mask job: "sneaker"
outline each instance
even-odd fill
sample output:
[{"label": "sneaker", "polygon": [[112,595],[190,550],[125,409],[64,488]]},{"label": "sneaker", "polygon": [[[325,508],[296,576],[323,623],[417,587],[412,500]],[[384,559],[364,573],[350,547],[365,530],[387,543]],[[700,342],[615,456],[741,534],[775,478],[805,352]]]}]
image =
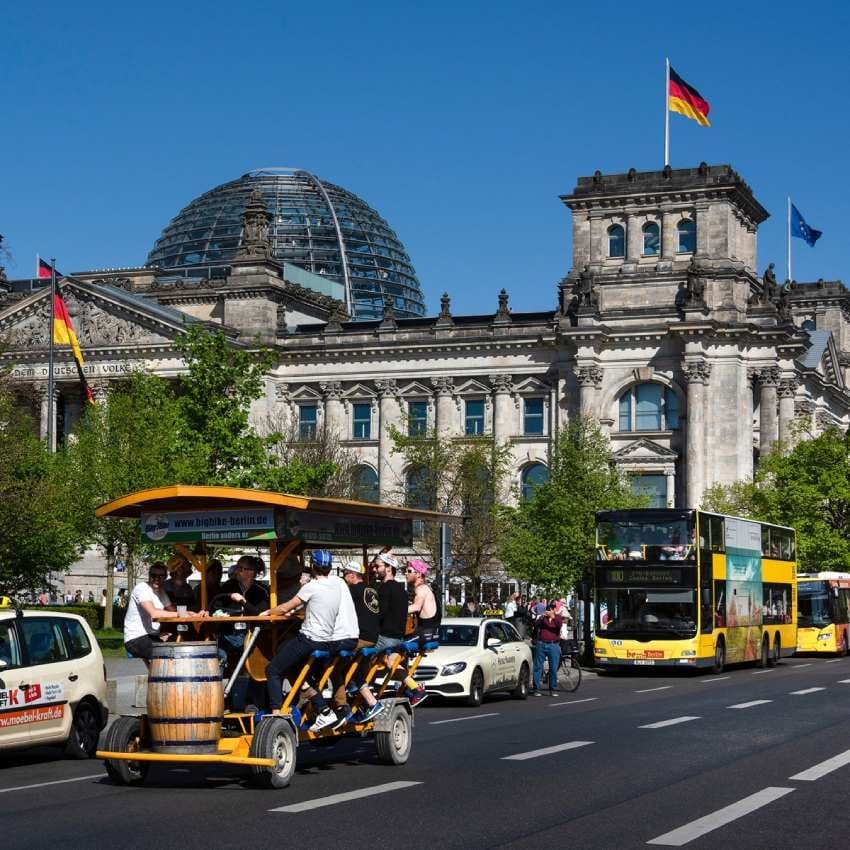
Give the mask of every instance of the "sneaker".
[{"label": "sneaker", "polygon": [[316,733],[324,729],[337,723],[339,718],[337,716],[330,708],[326,708],[318,715],[314,723],[309,728],[310,733]]},{"label": "sneaker", "polygon": [[350,724],[354,724],[362,722],[362,719],[356,709],[349,712],[333,726],[333,731],[338,731]]},{"label": "sneaker", "polygon": [[409,690],[405,693],[410,703],[411,707],[421,704],[427,697],[429,695],[424,685],[420,685],[414,690]]},{"label": "sneaker", "polygon": [[549,696],[551,697],[555,697],[559,696],[559,692],[556,690],[550,690],[549,692]]},{"label": "sneaker", "polygon": [[538,697],[543,696],[542,691],[536,689],[532,691],[530,695],[533,696]]},{"label": "sneaker", "polygon": [[381,713],[385,707],[381,701],[378,701],[374,706],[370,707],[360,719],[360,722],[368,722]]}]

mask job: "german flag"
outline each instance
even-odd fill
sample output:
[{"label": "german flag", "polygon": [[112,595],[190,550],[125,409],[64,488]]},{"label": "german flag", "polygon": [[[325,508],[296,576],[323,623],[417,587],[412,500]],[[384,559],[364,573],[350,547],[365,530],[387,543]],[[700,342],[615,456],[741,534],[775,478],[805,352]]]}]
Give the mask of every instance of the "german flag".
[{"label": "german flag", "polygon": [[710,126],[708,119],[710,104],[699,93],[696,89],[687,83],[670,67],[670,73],[668,97],[668,110],[681,114],[686,117],[696,121],[703,126]]},{"label": "german flag", "polygon": [[54,301],[53,339],[54,345],[69,345],[72,350],[84,396],[88,403],[94,404],[95,400],[92,392],[87,382],[82,368],[84,361],[68,310],[60,294],[56,292],[53,297]]}]

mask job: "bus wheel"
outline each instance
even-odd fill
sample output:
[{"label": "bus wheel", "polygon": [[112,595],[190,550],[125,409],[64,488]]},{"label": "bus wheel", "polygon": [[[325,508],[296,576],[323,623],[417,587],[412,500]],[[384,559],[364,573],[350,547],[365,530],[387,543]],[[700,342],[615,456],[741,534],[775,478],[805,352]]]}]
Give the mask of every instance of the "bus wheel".
[{"label": "bus wheel", "polygon": [[721,674],[725,667],[725,644],[722,638],[719,638],[716,645],[714,658],[714,662],[712,668],[712,672],[715,674]]},{"label": "bus wheel", "polygon": [[773,650],[769,658],[768,663],[768,667],[775,667],[779,661],[781,656],[781,643],[779,634],[776,634],[773,646]]},{"label": "bus wheel", "polygon": [[769,637],[765,635],[761,644],[761,653],[758,665],[760,668],[764,669],[768,667],[770,663],[770,646]]},{"label": "bus wheel", "polygon": [[838,650],[839,657],[846,657],[848,653],[848,649],[847,632],[843,630],[841,640]]}]

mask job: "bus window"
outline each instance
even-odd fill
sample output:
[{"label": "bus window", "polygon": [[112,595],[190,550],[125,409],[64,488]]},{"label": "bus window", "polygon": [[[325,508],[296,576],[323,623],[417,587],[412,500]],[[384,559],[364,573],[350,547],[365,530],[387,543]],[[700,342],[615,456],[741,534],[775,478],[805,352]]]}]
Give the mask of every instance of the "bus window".
[{"label": "bus window", "polygon": [[763,587],[762,622],[766,625],[781,625],[790,622],[791,584],[765,583]]},{"label": "bus window", "polygon": [[792,537],[791,533],[785,530],[780,530],[775,532],[778,538],[779,558],[783,560],[792,560]]},{"label": "bus window", "polygon": [[714,516],[708,517],[709,523],[709,543],[711,551],[721,553],[725,551],[725,532],[724,521],[722,517]]},{"label": "bus window", "polygon": [[768,526],[762,526],[761,532],[762,542],[762,557],[770,557],[770,530]]},{"label": "bus window", "polygon": [[714,583],[714,617],[715,627],[721,628],[726,626],[726,601],[725,597],[726,587],[726,582],[723,580],[716,580]]}]

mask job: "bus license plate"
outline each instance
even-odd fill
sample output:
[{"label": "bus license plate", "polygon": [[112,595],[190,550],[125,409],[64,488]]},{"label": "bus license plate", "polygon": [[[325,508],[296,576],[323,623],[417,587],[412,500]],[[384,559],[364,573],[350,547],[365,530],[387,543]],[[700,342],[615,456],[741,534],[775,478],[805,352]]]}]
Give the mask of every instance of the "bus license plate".
[{"label": "bus license plate", "polygon": [[635,665],[654,665],[656,661],[649,659],[638,659],[633,661]]}]

